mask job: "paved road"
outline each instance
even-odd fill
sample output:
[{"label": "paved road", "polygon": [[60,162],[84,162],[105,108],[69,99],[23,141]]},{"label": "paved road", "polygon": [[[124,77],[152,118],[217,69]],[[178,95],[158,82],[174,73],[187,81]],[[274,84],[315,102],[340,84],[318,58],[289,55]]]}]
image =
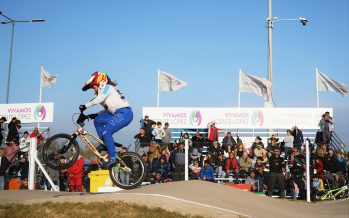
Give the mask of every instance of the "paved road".
[{"label": "paved road", "polygon": [[31,203],[51,201],[56,202],[68,201],[71,202],[90,202],[110,200],[114,201],[121,200],[154,207],[161,207],[173,211],[179,211],[185,214],[200,215],[211,217],[260,217],[281,216],[285,218],[290,217],[295,217],[299,218],[306,217],[349,217],[349,200],[322,202],[313,204],[297,201],[274,199],[245,192],[229,187],[213,183],[198,181],[188,181],[146,186],[132,190],[127,190],[115,193],[95,194],[84,193],[80,194],[70,193],[60,193],[40,191],[6,191],[0,192],[0,203]]}]

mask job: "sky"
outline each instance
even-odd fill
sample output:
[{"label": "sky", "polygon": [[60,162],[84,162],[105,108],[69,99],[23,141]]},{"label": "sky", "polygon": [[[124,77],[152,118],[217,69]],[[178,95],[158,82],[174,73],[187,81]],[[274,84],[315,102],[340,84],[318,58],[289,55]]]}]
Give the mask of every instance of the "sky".
[{"label": "sky", "polygon": [[[119,89],[124,93],[131,105],[134,113],[133,123],[113,136],[117,141],[127,144],[133,143],[133,135],[137,133],[142,112],[142,107],[156,107],[157,91],[157,69],[166,71],[189,83],[187,86],[176,92],[161,92],[160,97],[160,106],[173,107],[237,107],[239,68],[258,77],[267,77],[267,36],[266,19],[268,15],[268,1],[246,0],[242,1],[232,0],[154,0],[140,1],[102,0],[98,1],[86,0],[63,0],[57,1],[35,0],[16,0],[8,1],[0,0],[0,11],[13,19],[22,20],[41,18],[47,20],[42,23],[17,23],[15,28],[10,92],[10,103],[31,103],[39,101],[40,66],[44,66],[49,73],[59,75],[59,79],[52,89],[43,89],[43,102],[55,102],[54,123],[48,123],[43,125],[51,127],[51,134],[62,132],[71,133],[75,128],[71,120],[72,114],[77,113],[79,105],[86,102],[92,98],[92,92],[82,92],[81,88],[91,74],[97,70],[105,72],[119,83]],[[306,26],[297,21],[282,21],[274,23],[273,36],[273,96],[276,107],[316,107],[316,98],[315,67],[319,68],[323,73],[340,82],[349,86],[349,0],[328,1],[324,0],[273,0],[273,16],[280,18],[295,18],[304,17],[310,20]],[[345,142],[349,145],[349,98],[333,92],[320,92],[320,107],[334,107],[335,130]],[[11,29],[11,25],[0,25],[0,103],[5,103]],[[263,98],[250,93],[241,93],[241,107],[263,107]],[[88,113],[102,110],[100,106],[88,109]],[[91,130],[93,126],[91,121],[88,126]]]}]

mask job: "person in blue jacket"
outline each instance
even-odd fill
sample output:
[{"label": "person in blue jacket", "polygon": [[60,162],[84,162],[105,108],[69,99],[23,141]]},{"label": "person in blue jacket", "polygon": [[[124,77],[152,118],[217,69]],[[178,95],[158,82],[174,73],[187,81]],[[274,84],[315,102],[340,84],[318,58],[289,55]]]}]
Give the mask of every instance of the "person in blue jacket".
[{"label": "person in blue jacket", "polygon": [[208,181],[212,181],[213,183],[214,179],[214,168],[210,165],[210,161],[209,160],[205,160],[204,163],[204,167],[201,168],[200,175],[200,179],[203,180]]}]

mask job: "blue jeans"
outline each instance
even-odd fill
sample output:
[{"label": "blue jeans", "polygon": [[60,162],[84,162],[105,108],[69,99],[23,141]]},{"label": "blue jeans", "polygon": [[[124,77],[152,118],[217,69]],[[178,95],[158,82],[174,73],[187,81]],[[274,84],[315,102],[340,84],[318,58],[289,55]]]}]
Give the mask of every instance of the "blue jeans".
[{"label": "blue jeans", "polygon": [[0,190],[4,190],[5,181],[5,177],[4,176],[0,176]]},{"label": "blue jeans", "polygon": [[114,114],[112,114],[105,110],[100,113],[99,114],[94,120],[94,125],[96,129],[98,135],[100,139],[104,141],[107,148],[110,159],[114,159],[116,158],[116,154],[113,136],[112,137],[113,134],[129,124],[132,121],[133,117],[133,113],[131,109],[132,108],[122,108],[117,110]]}]

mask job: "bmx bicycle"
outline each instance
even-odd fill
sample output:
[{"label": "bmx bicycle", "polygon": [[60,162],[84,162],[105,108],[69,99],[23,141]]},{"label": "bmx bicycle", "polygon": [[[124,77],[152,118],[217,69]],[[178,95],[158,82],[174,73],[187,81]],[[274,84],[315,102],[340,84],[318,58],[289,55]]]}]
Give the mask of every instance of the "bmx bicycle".
[{"label": "bmx bicycle", "polygon": [[[85,115],[81,112],[76,122],[76,124],[72,118],[74,124],[78,127],[77,130],[70,135],[63,133],[57,134],[49,138],[43,146],[42,151],[42,156],[46,165],[51,168],[57,170],[64,170],[71,166],[77,161],[80,152],[79,145],[77,141],[78,136],[98,158],[100,162],[105,163],[107,162],[109,158],[108,154],[102,155],[91,142],[89,138],[98,143],[96,144],[105,146],[105,143],[98,137],[84,130],[85,121],[88,120],[93,119],[94,115]],[[118,152],[116,156],[117,162],[113,166],[109,167],[110,177],[114,184],[118,187],[124,189],[131,189],[140,186],[146,175],[146,167],[143,158],[138,154],[134,152],[126,152],[122,153]],[[64,161],[56,160],[55,155],[64,156]]]},{"label": "bmx bicycle", "polygon": [[320,197],[320,200],[337,200],[335,199],[345,198],[349,197],[349,185],[345,185],[340,188],[334,189],[329,190],[328,192]]}]

